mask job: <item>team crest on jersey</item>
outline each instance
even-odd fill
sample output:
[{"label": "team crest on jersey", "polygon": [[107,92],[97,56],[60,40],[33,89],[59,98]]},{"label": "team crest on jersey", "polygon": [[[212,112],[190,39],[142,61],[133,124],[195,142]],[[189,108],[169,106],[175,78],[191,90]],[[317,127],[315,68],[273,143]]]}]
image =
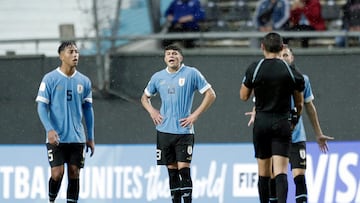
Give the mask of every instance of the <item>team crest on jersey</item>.
[{"label": "team crest on jersey", "polygon": [[184,86],[185,82],[185,78],[179,78],[179,86]]},{"label": "team crest on jersey", "polygon": [[305,159],[306,157],[306,153],[304,149],[300,149],[302,150],[299,150],[299,154],[301,159]]},{"label": "team crest on jersey", "polygon": [[79,84],[77,86],[77,90],[78,94],[79,94],[83,93],[84,89],[83,85]]},{"label": "team crest on jersey", "polygon": [[187,152],[190,156],[191,155],[193,150],[192,151],[192,146],[190,144],[187,148]]}]

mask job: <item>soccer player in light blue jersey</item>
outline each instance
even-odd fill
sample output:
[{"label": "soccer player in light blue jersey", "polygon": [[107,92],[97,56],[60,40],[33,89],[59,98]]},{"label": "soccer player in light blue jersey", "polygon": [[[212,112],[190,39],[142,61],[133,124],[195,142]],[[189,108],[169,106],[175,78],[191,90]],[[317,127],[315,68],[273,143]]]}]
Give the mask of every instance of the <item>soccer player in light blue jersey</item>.
[{"label": "soccer player in light blue jersey", "polygon": [[[94,137],[94,117],[92,103],[92,92],[90,79],[76,70],[79,59],[79,53],[75,42],[70,41],[62,42],[58,49],[59,57],[61,61],[61,66],[43,76],[36,99],[38,103],[38,115],[46,131],[46,143],[48,154],[48,160],[51,167],[51,176],[49,180],[49,202],[54,203],[60,188],[63,175],[64,175],[64,164],[67,164],[68,183],[67,192],[67,203],[77,203],[79,194],[79,177],[80,169],[84,167],[84,148],[86,144],[86,151],[90,148],[91,152],[90,156],[92,156],[95,148]],[[82,123],[83,116],[86,124],[86,131]]]},{"label": "soccer player in light blue jersey", "polygon": [[[292,174],[296,188],[295,195],[296,203],[307,203],[307,189],[305,177],[306,167],[306,135],[302,117],[300,117],[298,123],[293,130],[292,135],[292,141],[290,153],[290,159],[289,159],[292,171]],[[304,104],[306,111],[311,123],[315,133],[317,143],[318,143],[320,150],[324,153],[328,152],[328,148],[327,141],[335,138],[324,135],[321,129],[318,118],[317,113],[315,106],[313,102],[314,99],[309,78],[307,75],[303,75],[305,82],[305,88],[303,93],[304,99]],[[294,58],[293,51],[285,44],[282,51],[280,54],[280,58],[286,61],[286,62],[294,67]],[[270,203],[277,203],[276,195],[275,184],[273,177],[270,181]],[[246,115],[252,115],[248,124],[249,125],[253,124],[255,112],[252,112],[247,112]]]},{"label": "soccer player in light blue jersey", "polygon": [[[196,68],[187,66],[183,64],[183,57],[181,49],[173,45],[165,47],[165,53],[164,60],[167,66],[166,68],[154,74],[147,85],[141,98],[142,105],[147,111],[156,126],[157,134],[157,165],[167,165],[169,180],[169,184],[173,203],[181,203],[181,198],[186,203],[192,202],[192,182],[190,172],[190,164],[192,159],[192,155],[194,142],[194,124],[201,114],[207,110],[212,104],[216,97],[214,90],[201,73]],[[197,91],[204,95],[201,104],[191,113],[194,94]],[[159,94],[161,101],[160,111],[151,104],[151,97],[157,94]]]}]

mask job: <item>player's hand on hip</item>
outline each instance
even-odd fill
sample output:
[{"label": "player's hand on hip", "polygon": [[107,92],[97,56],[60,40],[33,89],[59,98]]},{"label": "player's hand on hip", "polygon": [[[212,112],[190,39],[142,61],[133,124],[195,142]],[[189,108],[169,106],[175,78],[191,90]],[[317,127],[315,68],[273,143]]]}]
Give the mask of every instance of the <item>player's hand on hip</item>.
[{"label": "player's hand on hip", "polygon": [[60,141],[59,137],[56,131],[54,130],[50,130],[48,133],[48,142],[53,145],[58,146]]},{"label": "player's hand on hip", "polygon": [[185,118],[183,118],[179,120],[181,127],[190,127],[194,124],[197,119],[197,116],[194,116],[192,113],[189,117]]},{"label": "player's hand on hip", "polygon": [[163,120],[163,117],[158,110],[154,109],[150,114],[150,115],[152,119],[154,124],[157,125],[161,124]]}]

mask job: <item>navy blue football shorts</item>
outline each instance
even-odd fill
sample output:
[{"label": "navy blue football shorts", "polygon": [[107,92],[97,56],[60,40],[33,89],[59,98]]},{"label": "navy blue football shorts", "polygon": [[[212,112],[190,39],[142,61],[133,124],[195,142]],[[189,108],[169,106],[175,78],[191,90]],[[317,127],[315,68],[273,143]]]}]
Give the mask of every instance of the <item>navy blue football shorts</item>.
[{"label": "navy blue football shorts", "polygon": [[47,143],[48,160],[51,167],[54,167],[63,165],[66,163],[69,165],[75,165],[79,167],[79,168],[83,168],[85,159],[84,152],[85,143],[61,143],[57,146]]},{"label": "navy blue football shorts", "polygon": [[156,153],[157,161],[157,165],[168,165],[179,162],[184,162],[191,163],[192,159],[194,142],[194,134],[175,134],[165,133],[157,131],[157,146]]},{"label": "navy blue football shorts", "polygon": [[300,169],[306,169],[306,145],[305,140],[304,142],[300,142],[294,143],[291,144],[290,153],[290,160],[289,160],[291,167],[291,169],[299,168]]}]

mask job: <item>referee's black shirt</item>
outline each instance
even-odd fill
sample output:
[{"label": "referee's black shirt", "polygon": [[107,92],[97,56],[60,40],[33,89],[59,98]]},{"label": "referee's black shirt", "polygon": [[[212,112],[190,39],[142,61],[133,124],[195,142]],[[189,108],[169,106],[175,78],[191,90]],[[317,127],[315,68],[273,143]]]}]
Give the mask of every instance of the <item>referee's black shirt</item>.
[{"label": "referee's black shirt", "polygon": [[301,73],[289,66],[281,59],[274,58],[272,59],[264,59],[257,71],[254,79],[254,73],[257,66],[259,62],[254,63],[250,65],[246,71],[245,76],[243,83],[246,87],[250,89],[254,89],[255,99],[256,97],[255,104],[256,112],[281,113],[288,113],[291,108],[291,97],[294,91],[294,90],[303,91],[304,89],[304,79]]}]

